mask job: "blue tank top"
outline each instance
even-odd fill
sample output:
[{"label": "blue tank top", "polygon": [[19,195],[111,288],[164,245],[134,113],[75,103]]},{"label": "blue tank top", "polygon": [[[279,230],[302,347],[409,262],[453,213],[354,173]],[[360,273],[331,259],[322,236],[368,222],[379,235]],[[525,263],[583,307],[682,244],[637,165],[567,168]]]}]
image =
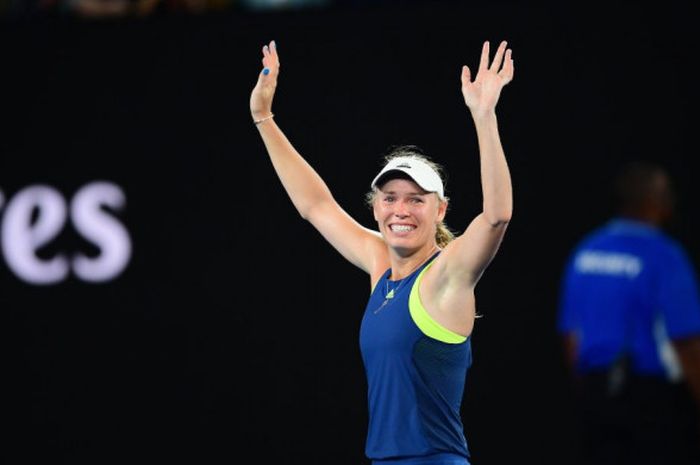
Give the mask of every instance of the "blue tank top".
[{"label": "blue tank top", "polygon": [[[368,458],[375,461],[453,455],[468,459],[469,453],[460,414],[460,409],[466,378],[472,359],[470,339],[450,332],[429,317],[420,303],[417,286],[423,273],[440,252],[438,251],[431,259],[405,278],[398,281],[388,280],[392,270],[387,270],[375,286],[370,296],[360,327],[360,347],[368,384],[369,423],[365,451]],[[451,337],[448,342],[426,335],[426,323]]]}]

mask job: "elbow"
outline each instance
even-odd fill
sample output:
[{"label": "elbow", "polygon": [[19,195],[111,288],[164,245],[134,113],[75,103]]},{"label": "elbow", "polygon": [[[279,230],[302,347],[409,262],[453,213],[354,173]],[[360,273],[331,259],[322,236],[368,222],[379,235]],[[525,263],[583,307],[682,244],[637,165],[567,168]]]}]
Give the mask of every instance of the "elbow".
[{"label": "elbow", "polygon": [[302,219],[309,221],[312,216],[314,215],[315,211],[318,207],[315,203],[307,201],[302,201],[293,199],[293,204],[298,213]]},{"label": "elbow", "polygon": [[315,217],[323,216],[325,214],[324,210],[324,206],[323,202],[317,202],[313,203],[307,203],[303,205],[297,205],[297,210],[302,219],[307,221],[312,222]]},{"label": "elbow", "polygon": [[316,217],[320,217],[329,214],[329,209],[336,205],[330,193],[325,192],[321,192],[314,195],[308,195],[301,198],[293,199],[294,205],[301,218],[308,221],[312,221]]},{"label": "elbow", "polygon": [[298,212],[301,218],[304,220],[309,222],[313,222],[314,213],[314,209],[307,209],[303,210],[299,209]]},{"label": "elbow", "polygon": [[506,228],[509,223],[509,219],[503,219],[501,220],[497,220],[493,222],[490,222],[491,226],[494,228]]},{"label": "elbow", "polygon": [[309,209],[305,209],[297,208],[297,211],[299,215],[303,220],[307,220],[308,221],[310,216]]},{"label": "elbow", "polygon": [[489,201],[484,201],[483,206],[483,212],[482,214],[487,222],[493,227],[505,226],[509,223],[512,217],[513,207],[512,196],[505,197],[503,196],[498,196],[498,197]]},{"label": "elbow", "polygon": [[509,209],[504,211],[484,212],[483,215],[488,224],[495,228],[498,227],[506,227],[511,220],[512,215],[512,211]]}]

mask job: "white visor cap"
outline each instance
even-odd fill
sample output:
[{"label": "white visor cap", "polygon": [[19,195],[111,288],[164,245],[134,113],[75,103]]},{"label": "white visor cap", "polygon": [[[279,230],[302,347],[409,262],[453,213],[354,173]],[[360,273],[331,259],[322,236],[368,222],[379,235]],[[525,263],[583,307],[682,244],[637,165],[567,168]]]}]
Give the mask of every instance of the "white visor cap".
[{"label": "white visor cap", "polygon": [[388,173],[395,171],[399,171],[406,174],[425,191],[436,193],[440,199],[444,200],[444,189],[442,181],[437,172],[428,164],[418,158],[407,156],[402,156],[391,159],[374,178],[371,184],[371,188],[378,188],[377,184],[383,184],[382,179],[389,177]]}]

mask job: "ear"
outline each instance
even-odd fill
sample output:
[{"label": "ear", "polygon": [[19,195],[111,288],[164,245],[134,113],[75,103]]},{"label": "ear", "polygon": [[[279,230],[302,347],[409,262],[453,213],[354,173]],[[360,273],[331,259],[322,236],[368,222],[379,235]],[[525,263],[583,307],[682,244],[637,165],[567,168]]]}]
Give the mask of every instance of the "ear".
[{"label": "ear", "polygon": [[448,201],[446,200],[441,200],[438,198],[439,203],[438,208],[437,223],[438,223],[443,221],[446,215],[448,205]]}]

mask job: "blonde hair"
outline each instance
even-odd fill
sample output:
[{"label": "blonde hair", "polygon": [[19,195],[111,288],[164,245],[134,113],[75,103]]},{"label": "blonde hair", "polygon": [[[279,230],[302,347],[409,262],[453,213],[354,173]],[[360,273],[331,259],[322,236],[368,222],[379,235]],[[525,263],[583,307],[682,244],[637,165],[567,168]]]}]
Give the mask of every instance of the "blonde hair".
[{"label": "blonde hair", "polygon": [[[401,145],[391,149],[389,153],[384,156],[384,161],[383,166],[395,157],[410,157],[418,159],[429,165],[439,176],[445,186],[445,179],[444,170],[442,166],[429,158],[421,149],[413,145]],[[435,238],[438,247],[443,248],[455,238],[454,232],[448,227],[444,221],[437,223]],[[372,209],[378,193],[378,188],[374,188],[365,195],[365,200],[368,207]],[[445,196],[444,199],[440,199],[441,202],[446,202],[448,206],[449,198]]]}]

